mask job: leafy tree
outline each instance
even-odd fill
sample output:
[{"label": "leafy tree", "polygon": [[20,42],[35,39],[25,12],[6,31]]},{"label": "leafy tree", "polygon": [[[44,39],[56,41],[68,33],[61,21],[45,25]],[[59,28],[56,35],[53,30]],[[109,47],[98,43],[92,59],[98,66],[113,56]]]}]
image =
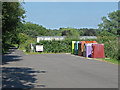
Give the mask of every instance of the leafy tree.
[{"label": "leafy tree", "polygon": [[63,37],[64,35],[67,36],[79,36],[78,30],[74,28],[68,28],[70,27],[66,28],[60,28],[60,29],[62,32],[61,31],[62,35]]},{"label": "leafy tree", "polygon": [[67,36],[72,35],[70,30],[66,30],[62,32],[62,36]]},{"label": "leafy tree", "polygon": [[19,39],[19,43],[22,44],[26,42],[29,38],[29,36],[23,33],[19,33],[18,35]]},{"label": "leafy tree", "polygon": [[79,32],[78,31],[78,30],[73,28],[72,30],[71,28],[71,32],[72,36],[80,36]]},{"label": "leafy tree", "polygon": [[33,38],[36,38],[36,36],[44,36],[49,34],[47,33],[49,33],[47,29],[40,25],[31,23],[32,22],[27,22],[23,24],[21,29],[21,27],[18,28],[20,32],[20,33],[24,33]]},{"label": "leafy tree", "polygon": [[80,36],[84,36],[84,31],[82,30],[79,31]]},{"label": "leafy tree", "polygon": [[99,35],[102,36],[113,36],[115,35],[107,31],[103,30],[104,31],[101,31]]},{"label": "leafy tree", "polygon": [[111,13],[108,14],[108,18],[104,16],[101,18],[103,22],[97,26],[99,26],[99,29],[103,30],[104,32],[104,30],[109,32],[110,33],[114,34],[115,35],[119,34],[116,32],[120,32],[120,30],[118,26],[119,25],[118,21],[120,21],[119,15],[120,16],[119,14],[120,12],[118,9],[117,11],[115,11]]},{"label": "leafy tree", "polygon": [[14,36],[15,38],[15,36],[17,32],[16,27],[17,29],[19,22],[20,24],[21,20],[22,22],[25,17],[24,12],[25,14],[25,12],[22,6],[19,2],[3,2],[2,5],[2,27],[3,25],[2,30],[2,48],[4,53],[4,49],[7,48],[8,48],[7,43],[10,44],[11,44],[11,41]]},{"label": "leafy tree", "polygon": [[87,36],[96,36],[96,31],[93,29],[88,29],[90,30],[85,30],[84,35]]}]

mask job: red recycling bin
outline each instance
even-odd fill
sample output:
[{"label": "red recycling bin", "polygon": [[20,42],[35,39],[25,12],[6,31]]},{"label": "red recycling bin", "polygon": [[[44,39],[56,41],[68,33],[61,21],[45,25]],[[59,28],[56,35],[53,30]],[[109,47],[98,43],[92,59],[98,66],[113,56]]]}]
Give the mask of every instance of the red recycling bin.
[{"label": "red recycling bin", "polygon": [[92,58],[105,58],[104,48],[104,44],[93,44],[93,49]]}]

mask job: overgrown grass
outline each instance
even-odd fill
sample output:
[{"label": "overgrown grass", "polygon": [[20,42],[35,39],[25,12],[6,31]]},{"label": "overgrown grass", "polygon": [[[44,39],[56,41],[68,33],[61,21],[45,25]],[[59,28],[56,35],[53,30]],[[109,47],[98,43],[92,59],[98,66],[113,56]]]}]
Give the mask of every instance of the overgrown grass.
[{"label": "overgrown grass", "polygon": [[107,62],[113,64],[115,64],[120,65],[120,62],[116,59],[109,58],[101,59],[98,58],[96,59],[97,58],[93,59],[96,60]]}]

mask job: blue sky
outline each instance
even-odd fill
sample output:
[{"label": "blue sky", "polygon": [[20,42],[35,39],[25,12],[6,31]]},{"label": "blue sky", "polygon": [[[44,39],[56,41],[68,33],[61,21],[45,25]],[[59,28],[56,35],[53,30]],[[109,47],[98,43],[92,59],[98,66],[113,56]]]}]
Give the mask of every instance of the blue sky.
[{"label": "blue sky", "polygon": [[41,25],[47,28],[48,29],[57,29],[61,27],[65,27],[80,28],[98,28],[97,24],[101,23],[101,17],[106,16],[107,16],[107,14],[118,9],[118,3],[116,2],[25,2],[25,4],[23,6],[26,11],[26,16],[27,16],[25,20],[29,22],[33,22],[33,23]]}]

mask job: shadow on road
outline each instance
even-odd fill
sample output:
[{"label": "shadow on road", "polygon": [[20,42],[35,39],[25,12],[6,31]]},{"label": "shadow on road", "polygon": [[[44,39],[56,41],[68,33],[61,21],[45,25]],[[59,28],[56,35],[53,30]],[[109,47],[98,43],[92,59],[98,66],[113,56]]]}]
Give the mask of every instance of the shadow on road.
[{"label": "shadow on road", "polygon": [[34,71],[30,68],[21,68],[9,67],[5,67],[3,68],[2,69],[2,87],[5,88],[34,88],[34,84],[36,80],[35,77],[36,75],[33,74],[36,73],[34,74],[38,73],[42,73],[38,71]]},{"label": "shadow on road", "polygon": [[[24,59],[20,59],[18,58],[23,56],[17,56],[17,54],[14,55],[13,53],[13,55],[9,54],[7,54],[3,56],[2,65],[3,65],[2,70],[2,90],[6,89],[5,90],[9,88],[9,89],[11,88],[15,89],[13,88],[23,88],[21,89],[26,88],[24,89],[28,88],[26,89],[30,88],[34,88],[34,86],[36,82],[37,79],[34,77],[39,73],[47,73],[44,71],[36,71],[32,68],[28,67],[24,67],[18,66],[20,67],[16,66],[9,66],[9,62],[11,62],[20,61]],[[4,66],[4,64],[7,64],[7,66]],[[45,86],[44,84],[43,86]]]},{"label": "shadow on road", "polygon": [[17,50],[17,48],[15,47],[10,47],[8,51],[9,52],[4,53],[7,54],[11,54],[13,52]]},{"label": "shadow on road", "polygon": [[24,52],[15,48],[11,48],[13,49],[9,49],[8,51],[9,52],[3,55],[2,56],[2,65],[7,64],[10,62],[13,62],[23,60],[19,57],[21,57],[25,55]]},{"label": "shadow on road", "polygon": [[23,60],[18,58],[22,56],[12,55],[8,55],[4,56],[3,54],[2,59],[2,65],[7,64],[10,62],[13,62]]}]

